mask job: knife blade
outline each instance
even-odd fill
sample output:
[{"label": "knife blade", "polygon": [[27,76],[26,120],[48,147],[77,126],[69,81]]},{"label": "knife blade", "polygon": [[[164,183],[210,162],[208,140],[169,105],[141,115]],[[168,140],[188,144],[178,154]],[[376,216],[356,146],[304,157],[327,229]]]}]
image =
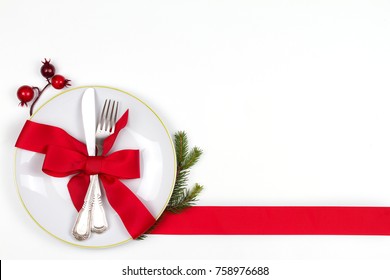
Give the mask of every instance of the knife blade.
[{"label": "knife blade", "polygon": [[[95,100],[95,91],[92,87],[85,90],[82,99],[81,105],[83,128],[84,126],[85,142],[87,147],[87,151],[89,156],[95,156],[96,151],[95,148],[96,143],[95,136],[96,123]],[[76,221],[73,228],[72,233],[75,238],[79,240],[84,240],[89,238],[91,234],[92,222],[93,191],[95,182],[97,179],[97,175],[90,175],[90,181],[86,196],[85,195],[84,203],[82,207],[77,216]]]},{"label": "knife blade", "polygon": [[84,130],[85,140],[87,148],[88,154],[90,156],[95,156],[96,150],[95,151],[96,143],[95,133],[96,127],[96,123],[95,100],[95,92],[94,88],[88,88],[84,93],[82,99],[82,117]]}]

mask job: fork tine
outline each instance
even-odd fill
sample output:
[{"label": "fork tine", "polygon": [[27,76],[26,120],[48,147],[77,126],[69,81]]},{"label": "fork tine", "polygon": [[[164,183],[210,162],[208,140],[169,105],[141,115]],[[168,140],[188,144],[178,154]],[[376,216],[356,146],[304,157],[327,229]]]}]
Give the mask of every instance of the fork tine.
[{"label": "fork tine", "polygon": [[111,116],[110,120],[111,124],[110,132],[113,132],[114,128],[115,130],[115,125],[117,117],[118,112],[119,102],[117,101],[113,101],[113,104]]},{"label": "fork tine", "polygon": [[104,103],[102,111],[100,117],[98,127],[99,130],[106,131],[112,133],[114,132],[115,126],[116,121],[118,113],[119,102],[114,100],[108,99],[106,99]]},{"label": "fork tine", "polygon": [[103,130],[103,128],[105,124],[105,116],[108,108],[107,107],[107,103],[108,99],[106,99],[104,103],[103,108],[100,115],[98,127],[99,130]]},{"label": "fork tine", "polygon": [[108,130],[110,133],[113,127],[113,120],[112,122],[114,112],[115,102],[116,101],[112,101],[112,105],[111,106],[109,115],[107,119],[108,126]]},{"label": "fork tine", "polygon": [[104,130],[109,131],[110,131],[111,124],[110,121],[111,110],[112,110],[111,108],[112,104],[111,106],[111,101],[109,98],[108,102],[107,109],[105,116],[104,126]]}]

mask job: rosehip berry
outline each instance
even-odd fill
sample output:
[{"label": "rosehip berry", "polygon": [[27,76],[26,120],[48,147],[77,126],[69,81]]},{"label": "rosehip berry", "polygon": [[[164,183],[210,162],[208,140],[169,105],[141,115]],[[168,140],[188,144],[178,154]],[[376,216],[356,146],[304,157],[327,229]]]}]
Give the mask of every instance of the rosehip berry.
[{"label": "rosehip berry", "polygon": [[43,65],[42,65],[40,70],[43,77],[46,77],[44,78],[48,79],[54,76],[55,72],[55,66],[50,63],[50,59],[48,60],[44,59],[46,60],[42,61]]},{"label": "rosehip berry", "polygon": [[70,86],[70,80],[64,78],[63,76],[59,75],[54,75],[51,80],[51,82],[52,86],[56,89],[63,89],[65,87]]},{"label": "rosehip berry", "polygon": [[27,102],[31,101],[33,99],[34,95],[34,91],[32,87],[25,85],[23,85],[18,89],[17,94],[18,99],[21,101],[19,105],[22,106],[27,106]]}]

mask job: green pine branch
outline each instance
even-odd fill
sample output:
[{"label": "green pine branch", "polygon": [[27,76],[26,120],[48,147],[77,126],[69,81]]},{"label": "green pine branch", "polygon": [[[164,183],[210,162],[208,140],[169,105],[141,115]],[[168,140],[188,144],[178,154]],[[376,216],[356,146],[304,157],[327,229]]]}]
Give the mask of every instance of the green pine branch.
[{"label": "green pine branch", "polygon": [[198,161],[202,154],[202,150],[197,147],[195,147],[189,150],[189,146],[187,134],[183,131],[178,131],[174,136],[175,145],[177,162],[177,172],[175,185],[169,202],[166,210],[172,212],[177,213],[193,205],[197,199],[197,197],[204,188],[197,183],[192,189],[188,189],[187,186],[188,179],[190,172],[190,168],[194,166]]},{"label": "green pine branch", "polygon": [[[198,201],[198,197],[202,191],[204,187],[196,183],[192,188],[188,188],[188,178],[190,174],[190,170],[199,160],[202,154],[202,150],[197,147],[193,147],[190,151],[187,134],[183,131],[179,131],[174,134],[174,144],[176,153],[177,169],[175,185],[171,197],[165,210],[174,213],[179,213],[185,209],[194,205]],[[151,232],[158,223],[161,218],[144,234],[137,238],[137,240],[142,240],[146,238],[146,234]]]}]

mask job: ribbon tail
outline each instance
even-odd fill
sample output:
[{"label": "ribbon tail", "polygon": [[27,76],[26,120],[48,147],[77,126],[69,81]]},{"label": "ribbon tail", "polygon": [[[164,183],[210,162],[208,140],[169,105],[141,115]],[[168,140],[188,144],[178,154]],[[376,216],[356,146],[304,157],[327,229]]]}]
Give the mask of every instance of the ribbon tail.
[{"label": "ribbon tail", "polygon": [[119,133],[127,124],[128,120],[129,110],[126,110],[126,111],[120,118],[115,125],[115,128],[114,133],[109,136],[104,140],[103,145],[103,151],[102,155],[106,155],[110,150],[114,143]]},{"label": "ribbon tail", "polygon": [[87,192],[89,185],[90,180],[90,176],[83,173],[79,173],[71,178],[68,183],[68,190],[73,203],[73,204],[78,212],[79,212],[83,205],[85,196]]},{"label": "ribbon tail", "polygon": [[101,175],[100,178],[104,186],[107,198],[111,206],[117,213],[120,217],[125,227],[134,240],[141,235],[157,221],[155,219],[149,211],[144,205],[130,189],[116,178]]},{"label": "ribbon tail", "polygon": [[62,129],[57,127],[33,122],[34,121],[27,120],[16,142],[15,146],[19,148],[35,152],[46,154],[47,148],[52,145],[66,148],[74,150],[86,154],[87,152],[85,144],[81,142],[67,133],[67,132]]}]

